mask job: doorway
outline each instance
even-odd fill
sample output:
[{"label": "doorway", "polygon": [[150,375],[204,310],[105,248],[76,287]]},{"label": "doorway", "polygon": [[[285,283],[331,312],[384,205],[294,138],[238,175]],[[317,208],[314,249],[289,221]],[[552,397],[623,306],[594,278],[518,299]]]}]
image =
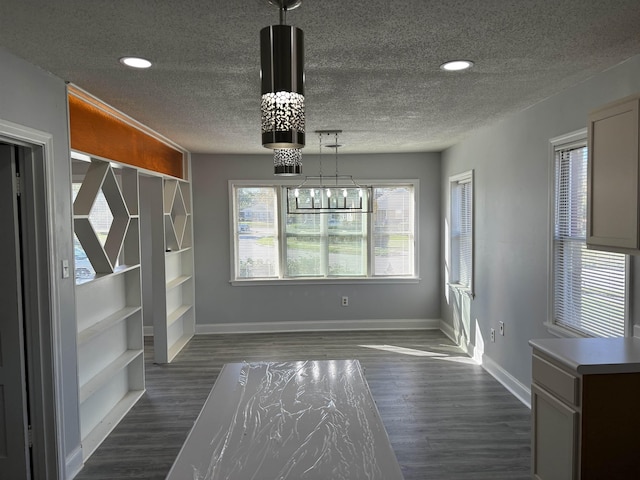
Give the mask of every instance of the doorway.
[{"label": "doorway", "polygon": [[24,479],[57,479],[59,470],[56,442],[54,380],[52,360],[50,287],[45,176],[42,147],[6,138],[0,136],[0,223],[3,232],[0,236],[0,304],[3,310],[0,325],[0,471],[9,478]]}]

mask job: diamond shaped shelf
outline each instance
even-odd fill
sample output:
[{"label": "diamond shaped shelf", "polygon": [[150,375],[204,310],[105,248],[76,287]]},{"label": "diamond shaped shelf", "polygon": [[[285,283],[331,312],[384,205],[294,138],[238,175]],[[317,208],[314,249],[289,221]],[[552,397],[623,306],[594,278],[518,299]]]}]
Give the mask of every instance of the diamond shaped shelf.
[{"label": "diamond shaped shelf", "polygon": [[[96,273],[113,273],[116,264],[124,242],[131,218],[130,214],[112,168],[108,162],[92,160],[73,205],[74,215],[74,230],[84,250]],[[103,193],[113,216],[112,222],[105,242],[103,246],[89,218],[91,211],[100,191]]]},{"label": "diamond shaped shelf", "polygon": [[189,245],[190,234],[185,234],[189,226],[190,218],[188,192],[183,193],[183,186],[174,180],[165,179],[164,188],[164,200],[165,232],[166,250],[179,250]]}]

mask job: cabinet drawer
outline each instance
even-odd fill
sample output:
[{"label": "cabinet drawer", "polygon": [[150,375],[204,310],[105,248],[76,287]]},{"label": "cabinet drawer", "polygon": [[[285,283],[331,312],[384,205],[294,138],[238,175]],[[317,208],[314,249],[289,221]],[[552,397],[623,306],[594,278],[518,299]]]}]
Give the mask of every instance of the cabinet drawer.
[{"label": "cabinet drawer", "polygon": [[534,381],[559,397],[573,405],[579,406],[579,378],[576,377],[545,360],[535,355],[532,358],[532,375]]}]

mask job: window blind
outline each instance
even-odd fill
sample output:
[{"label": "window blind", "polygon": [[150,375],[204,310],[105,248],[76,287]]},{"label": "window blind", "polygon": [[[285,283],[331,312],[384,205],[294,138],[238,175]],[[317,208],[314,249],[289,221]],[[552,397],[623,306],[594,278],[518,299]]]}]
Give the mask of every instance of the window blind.
[{"label": "window blind", "polygon": [[277,278],[279,273],[278,225],[277,218],[277,190],[273,187],[234,187],[234,210],[235,230],[234,235],[235,249],[235,269],[237,278]]},{"label": "window blind", "polygon": [[554,234],[554,323],[565,328],[591,336],[606,337],[625,336],[625,322],[626,257],[622,254],[588,250],[586,246],[587,200],[587,148],[583,145],[562,148],[557,150],[555,156],[555,211]]},{"label": "window blind", "polygon": [[373,254],[374,258],[373,267],[373,274],[377,276],[410,276],[414,274],[414,187],[409,185],[402,186],[374,187]]},{"label": "window blind", "polygon": [[452,265],[451,273],[452,275],[452,282],[466,288],[471,288],[472,284],[473,256],[473,185],[470,174],[468,177],[456,181],[452,183],[451,215],[452,229],[451,239]]}]

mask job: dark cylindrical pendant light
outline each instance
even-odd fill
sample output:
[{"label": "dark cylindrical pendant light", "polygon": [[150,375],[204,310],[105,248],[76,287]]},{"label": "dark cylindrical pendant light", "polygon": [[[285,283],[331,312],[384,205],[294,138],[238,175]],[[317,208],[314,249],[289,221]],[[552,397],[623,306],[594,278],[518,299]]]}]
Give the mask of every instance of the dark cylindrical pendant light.
[{"label": "dark cylindrical pendant light", "polygon": [[296,176],[302,174],[302,153],[301,149],[291,148],[285,149],[274,149],[274,175],[281,176]]},{"label": "dark cylindrical pendant light", "polygon": [[273,149],[292,148],[302,148],[305,144],[304,80],[304,70],[303,31],[296,27],[282,24],[264,27],[260,33],[261,57],[261,91],[262,95],[261,106],[262,143],[264,147]]}]

